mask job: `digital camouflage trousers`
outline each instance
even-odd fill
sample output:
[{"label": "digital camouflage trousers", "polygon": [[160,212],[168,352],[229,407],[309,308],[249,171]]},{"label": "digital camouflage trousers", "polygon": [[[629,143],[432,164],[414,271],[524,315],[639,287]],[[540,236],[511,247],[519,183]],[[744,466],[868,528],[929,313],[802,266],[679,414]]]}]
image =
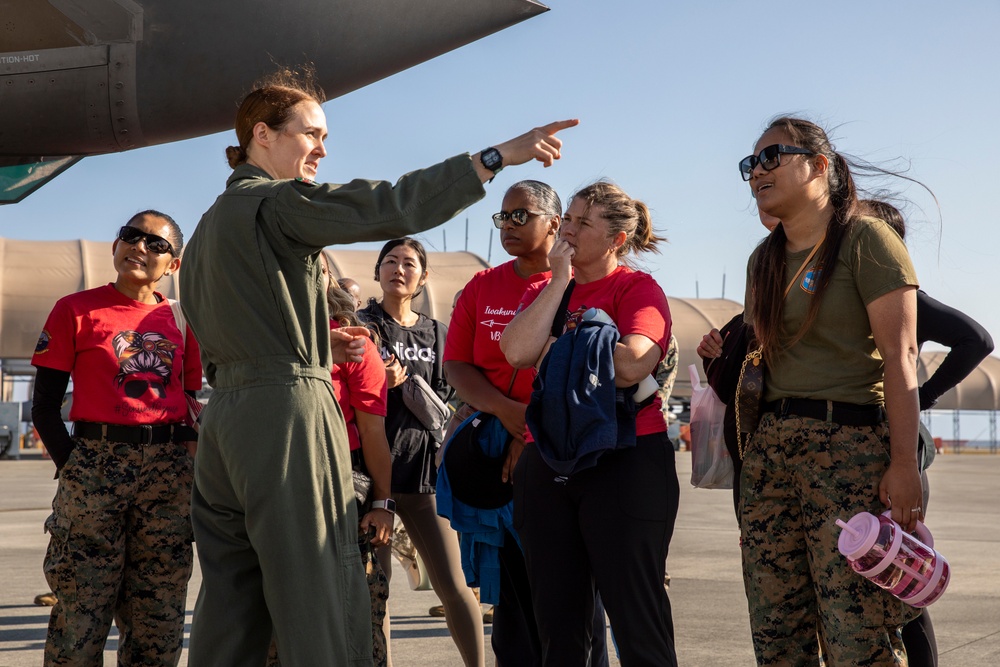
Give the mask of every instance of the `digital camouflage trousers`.
[{"label": "digital camouflage trousers", "polygon": [[76,438],[76,447],[61,470],[52,513],[44,524],[51,537],[44,563],[45,577],[58,600],[49,619],[44,665],[100,665],[113,618],[118,628],[118,665],[125,667],[177,665],[184,636],[186,592],[192,569],[192,529],[189,515],[194,463],[183,446],[173,443],[142,445]]},{"label": "digital camouflage trousers", "polygon": [[899,633],[899,626],[919,613],[853,571],[836,547],[840,531],[835,519],[847,520],[859,512],[882,513],[877,487],[889,463],[888,426],[884,423],[876,426],[856,427],[794,416],[782,417],[766,413],[745,452],[741,480],[740,519],[744,578],[755,652],[759,665],[817,665],[820,650],[828,667],[907,665]]}]

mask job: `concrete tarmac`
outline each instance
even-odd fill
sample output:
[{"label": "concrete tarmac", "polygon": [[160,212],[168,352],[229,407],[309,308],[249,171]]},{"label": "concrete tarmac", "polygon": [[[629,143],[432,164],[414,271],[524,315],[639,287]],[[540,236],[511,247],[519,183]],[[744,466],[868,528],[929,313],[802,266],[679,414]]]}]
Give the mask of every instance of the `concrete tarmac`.
[{"label": "concrete tarmac", "polygon": [[[941,667],[993,667],[1000,664],[1000,478],[1000,456],[968,454],[939,456],[929,471],[931,491],[928,519],[939,552],[945,555],[952,568],[952,582],[943,597],[930,608],[939,645]],[[743,589],[737,529],[729,491],[692,489],[689,484],[690,455],[679,451],[677,468],[681,479],[681,504],[668,562],[672,579],[670,589],[679,665],[705,667],[754,665]],[[19,460],[0,460],[0,667],[40,666],[50,608],[33,606],[34,596],[47,590],[41,567],[48,538],[41,530],[55,490],[52,463],[28,452]],[[442,667],[462,664],[443,619],[429,617],[426,610],[439,602],[432,591],[411,591],[401,568],[396,562],[390,598],[393,661],[396,667]],[[196,565],[189,590],[188,631],[201,574]],[[113,628],[104,664],[116,665],[117,632]],[[187,665],[186,650],[179,664]]]}]

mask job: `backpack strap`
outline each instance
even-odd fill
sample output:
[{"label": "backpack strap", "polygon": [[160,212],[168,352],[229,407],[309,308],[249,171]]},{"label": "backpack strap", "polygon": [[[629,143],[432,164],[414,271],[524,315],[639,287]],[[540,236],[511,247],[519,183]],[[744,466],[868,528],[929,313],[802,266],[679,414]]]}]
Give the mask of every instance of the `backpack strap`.
[{"label": "backpack strap", "polygon": [[446,334],[443,323],[435,319],[431,318],[433,323],[435,336],[435,352],[434,373],[439,376],[435,379],[434,387],[435,391],[439,391],[445,388],[447,384],[443,374],[443,356]]},{"label": "backpack strap", "polygon": [[566,321],[568,304],[575,285],[575,278],[570,280],[565,290],[557,311],[554,317],[551,331],[551,335],[556,338],[561,337]]}]

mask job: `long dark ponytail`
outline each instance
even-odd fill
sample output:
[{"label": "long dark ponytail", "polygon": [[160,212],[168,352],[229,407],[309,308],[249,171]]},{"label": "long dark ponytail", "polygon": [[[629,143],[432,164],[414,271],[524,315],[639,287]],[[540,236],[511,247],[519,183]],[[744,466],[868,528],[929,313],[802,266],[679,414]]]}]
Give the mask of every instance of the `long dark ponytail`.
[{"label": "long dark ponytail", "polygon": [[833,210],[816,266],[823,268],[818,273],[815,289],[803,325],[790,340],[781,340],[784,298],[787,281],[792,277],[786,269],[785,250],[787,238],[781,224],[759,245],[755,263],[751,268],[750,289],[755,334],[766,359],[774,359],[782,349],[793,345],[803,337],[816,319],[823,295],[830,282],[843,239],[848,236],[858,217],[858,201],[857,188],[847,160],[835,151],[823,129],[811,121],[790,117],[780,117],[771,121],[766,130],[778,129],[784,132],[793,144],[825,156],[829,162],[827,173],[830,200]]}]

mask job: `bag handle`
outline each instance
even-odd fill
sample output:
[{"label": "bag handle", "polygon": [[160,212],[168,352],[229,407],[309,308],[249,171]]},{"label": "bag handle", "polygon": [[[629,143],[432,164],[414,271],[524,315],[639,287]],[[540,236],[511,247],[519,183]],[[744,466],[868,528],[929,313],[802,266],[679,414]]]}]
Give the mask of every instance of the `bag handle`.
[{"label": "bag handle", "polygon": [[[787,297],[794,285],[805,268],[815,255],[825,239],[825,233],[812,249],[809,254],[801,264],[793,277],[786,287],[783,295],[783,299]],[[722,357],[717,357],[709,361],[705,369],[707,374],[716,361]],[[723,343],[733,331],[730,329],[723,338]],[[732,323],[732,319],[726,326]],[[756,352],[760,351],[759,347]]]},{"label": "bag handle", "polygon": [[515,384],[516,377],[519,369],[514,368],[514,372],[505,395],[508,398],[510,398],[514,384]]},{"label": "bag handle", "polygon": [[[808,264],[814,257],[825,240],[825,230],[819,241],[813,247],[808,255],[800,265],[798,269],[786,287],[782,298],[786,299],[792,288]],[[752,358],[758,360],[762,360],[762,346],[758,346],[755,350],[749,351],[743,365],[745,367],[746,362]]]}]

